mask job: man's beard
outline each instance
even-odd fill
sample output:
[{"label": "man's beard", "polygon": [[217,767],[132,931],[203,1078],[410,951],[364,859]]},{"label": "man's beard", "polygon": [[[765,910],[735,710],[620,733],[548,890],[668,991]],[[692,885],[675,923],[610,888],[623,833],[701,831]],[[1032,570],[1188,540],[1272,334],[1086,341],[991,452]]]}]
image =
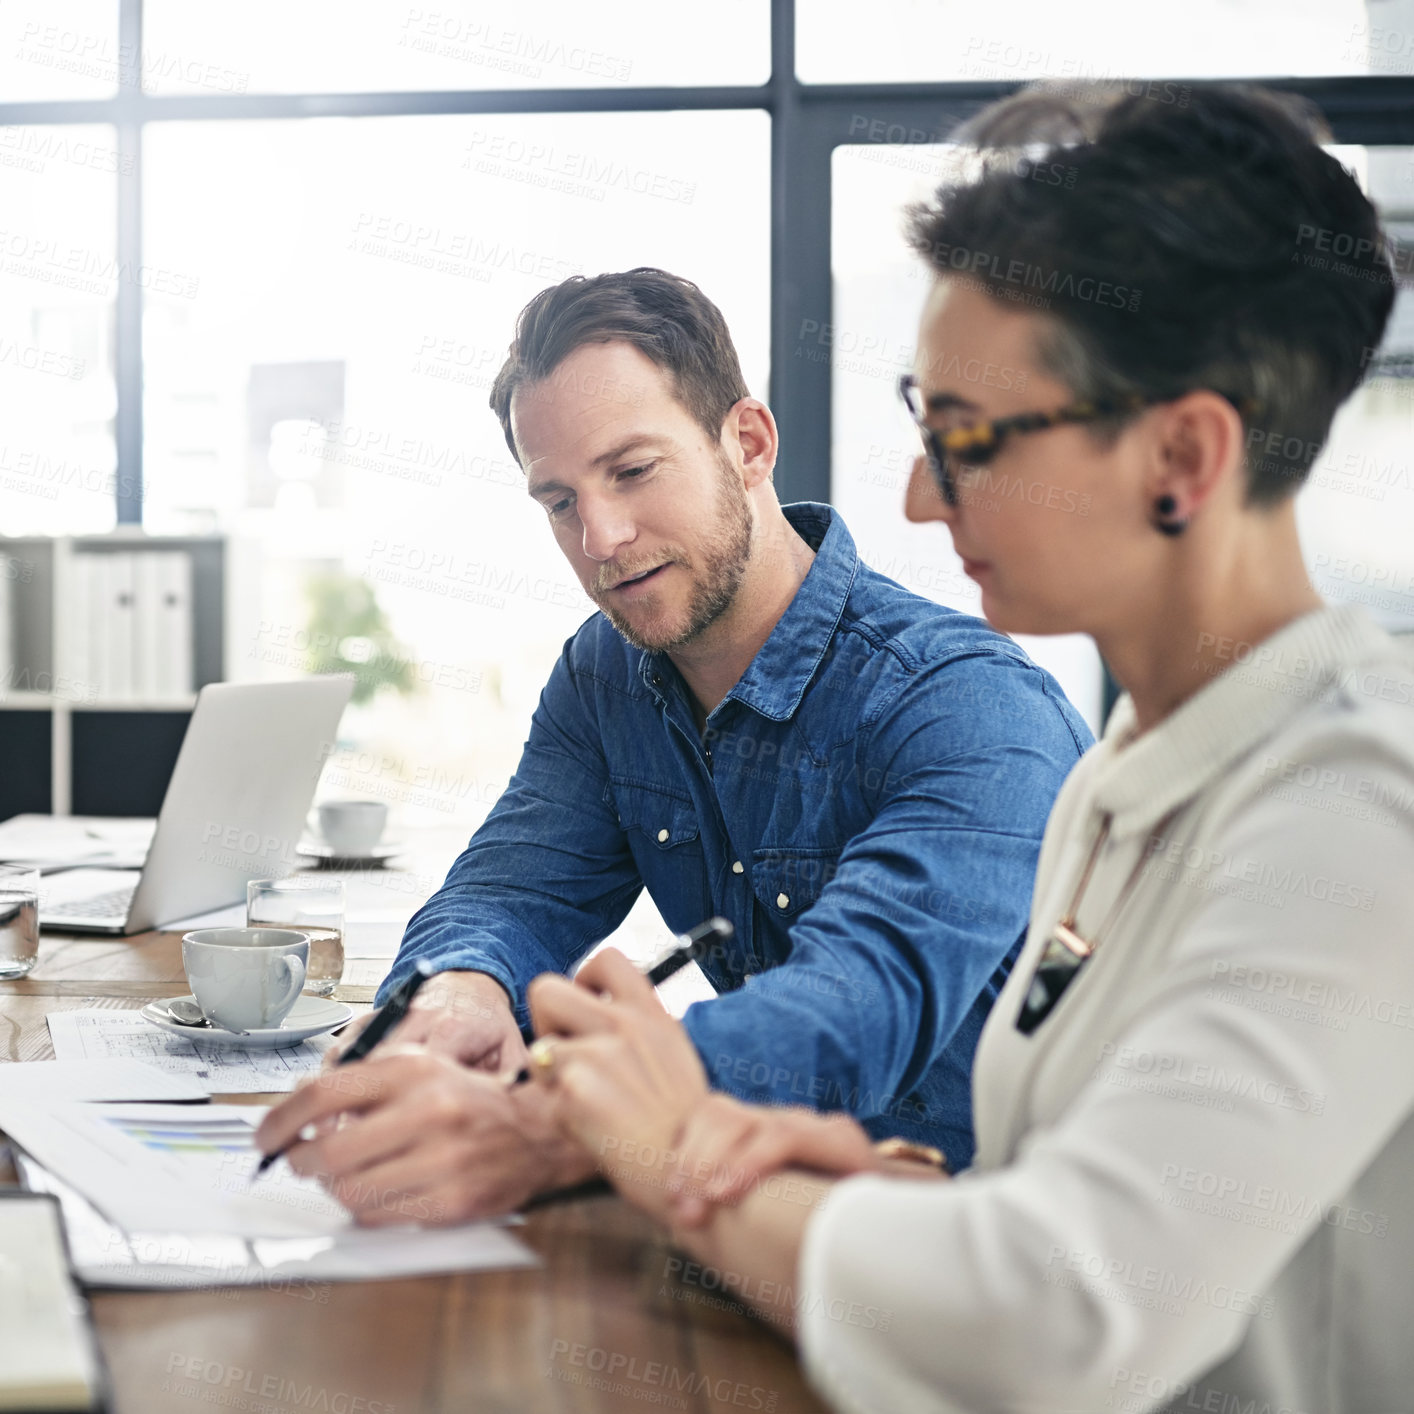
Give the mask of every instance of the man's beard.
[{"label": "man's beard", "polygon": [[[651,637],[636,629],[612,604],[607,594],[592,592],[592,598],[624,639],[637,649],[662,653],[688,645],[722,616],[732,606],[744,578],[750,553],[753,530],[747,494],[729,461],[719,453],[718,508],[716,531],[705,552],[703,569],[694,581],[685,624],[678,631]],[[686,569],[682,551],[670,546],[670,558]]]}]

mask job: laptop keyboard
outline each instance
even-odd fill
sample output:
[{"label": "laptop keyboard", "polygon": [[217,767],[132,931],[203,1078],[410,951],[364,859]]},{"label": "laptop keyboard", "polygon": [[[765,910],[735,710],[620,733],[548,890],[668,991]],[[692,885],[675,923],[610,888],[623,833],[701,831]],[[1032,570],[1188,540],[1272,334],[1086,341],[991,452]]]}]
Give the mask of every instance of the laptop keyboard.
[{"label": "laptop keyboard", "polygon": [[122,922],[126,917],[136,888],[136,884],[84,898],[68,900],[54,904],[43,910],[48,921],[57,921],[65,918],[84,919],[97,919],[105,921]]}]

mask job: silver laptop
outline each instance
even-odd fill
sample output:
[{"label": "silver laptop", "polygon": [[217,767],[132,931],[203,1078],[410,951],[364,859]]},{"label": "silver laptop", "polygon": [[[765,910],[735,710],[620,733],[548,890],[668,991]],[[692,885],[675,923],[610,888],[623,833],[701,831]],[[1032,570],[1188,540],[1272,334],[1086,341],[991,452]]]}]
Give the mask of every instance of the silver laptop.
[{"label": "silver laptop", "polygon": [[79,868],[45,876],[41,884],[40,927],[128,935],[244,900],[248,880],[283,876],[297,867],[295,852],[324,762],[333,750],[338,724],[355,685],[351,673],[266,684],[212,684],[200,690],[141,871]]}]

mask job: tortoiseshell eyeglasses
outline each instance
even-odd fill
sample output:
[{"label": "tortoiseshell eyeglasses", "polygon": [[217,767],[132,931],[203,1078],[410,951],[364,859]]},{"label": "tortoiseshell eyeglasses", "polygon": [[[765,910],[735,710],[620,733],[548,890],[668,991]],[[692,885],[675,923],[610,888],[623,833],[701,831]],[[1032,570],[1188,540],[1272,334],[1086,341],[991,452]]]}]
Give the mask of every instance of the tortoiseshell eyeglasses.
[{"label": "tortoiseshell eyeglasses", "polygon": [[[1048,413],[1025,413],[988,421],[981,421],[944,431],[930,426],[925,398],[912,374],[904,374],[899,381],[899,393],[922,437],[930,469],[944,501],[951,507],[959,504],[958,467],[979,468],[991,462],[1009,435],[1037,432],[1064,425],[1078,425],[1132,413],[1149,406],[1174,400],[1183,394],[1155,395],[1136,393],[1108,398],[1078,401]],[[1257,403],[1222,393],[1246,417],[1257,411]]]}]

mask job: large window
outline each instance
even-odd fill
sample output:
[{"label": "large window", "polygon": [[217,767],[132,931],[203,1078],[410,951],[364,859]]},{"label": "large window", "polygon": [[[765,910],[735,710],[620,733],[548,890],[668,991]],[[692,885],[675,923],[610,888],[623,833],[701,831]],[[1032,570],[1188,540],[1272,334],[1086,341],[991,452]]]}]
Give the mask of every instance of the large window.
[{"label": "large window", "polygon": [[[837,148],[834,163],[833,277],[835,297],[832,326],[824,336],[802,340],[802,356],[817,356],[828,345],[833,378],[832,498],[852,527],[865,559],[917,593],[967,613],[981,614],[979,587],[965,575],[946,531],[937,524],[915,525],[903,521],[900,509],[912,464],[918,452],[918,438],[896,394],[899,374],[913,370],[919,315],[928,286],[929,271],[900,238],[901,213],[907,203],[928,196],[942,169],[945,149],[934,146],[867,145]],[[1103,719],[1103,673],[1094,643],[1083,634],[1058,637],[1018,637],[1031,656],[1052,672],[1094,731]]]},{"label": "large window", "polygon": [[1026,81],[1037,79],[1278,77],[1409,73],[1414,57],[1414,35],[1385,0],[1313,0],[1190,0],[1180,7],[1136,7],[1131,0],[1087,0],[1083,6],[1066,6],[1043,0],[877,0],[865,10],[845,0],[798,0],[797,69],[807,83]]},{"label": "large window", "polygon": [[0,456],[0,535],[91,535],[134,523],[153,536],[217,536],[225,543],[221,673],[232,679],[266,679],[351,665],[380,686],[348,713],[327,790],[388,799],[400,821],[475,823],[499,793],[516,761],[530,710],[563,642],[592,610],[525,491],[486,399],[522,306],[538,290],[567,276],[653,263],[694,277],[725,309],[753,392],[768,393],[771,247],[770,2],[723,0],[690,38],[651,0],[624,0],[595,10],[563,0],[450,0],[433,8],[348,0],[196,7],[176,0],[19,0],[0,9],[0,276],[0,394],[7,418]]},{"label": "large window", "polygon": [[145,0],[144,23],[148,59],[143,83],[149,92],[162,94],[212,92],[288,93],[587,88],[762,84],[769,73],[769,6],[760,0],[717,0],[694,13],[680,14],[656,0],[619,0],[592,6],[577,0],[441,0],[433,5],[410,5],[382,0],[249,0],[237,5],[192,4],[192,0]]},{"label": "large window", "polygon": [[86,125],[0,125],[0,389],[4,423],[0,442],[0,527],[10,535],[105,531],[115,524],[117,486],[113,426],[115,391],[111,357],[113,314],[119,286],[139,287],[146,274],[117,259],[115,221],[119,158],[112,126]]},{"label": "large window", "polygon": [[49,0],[11,0],[0,9],[0,103],[78,99],[101,99],[116,93],[125,61],[118,35],[119,0],[67,0],[60,6]]},{"label": "large window", "polygon": [[[259,548],[263,568],[227,651],[232,676],[289,677],[329,633],[329,595],[356,580],[369,589],[416,681],[406,693],[385,688],[372,709],[349,717],[360,747],[337,773],[344,792],[386,791],[404,811],[450,811],[494,798],[512,770],[537,693],[562,643],[593,610],[529,498],[486,399],[522,306],[541,287],[570,275],[651,263],[689,273],[722,304],[754,390],[765,396],[768,324],[768,122],[760,112],[663,113],[650,125],[628,113],[446,116],[162,124],[149,129],[144,147],[147,260],[170,278],[147,294],[145,315],[144,524],[153,531],[221,530]],[[418,741],[416,760],[398,746]]]},{"label": "large window", "polygon": [[[1091,4],[1077,14],[1037,0],[882,0],[865,10],[834,0],[726,0],[696,9],[641,0],[446,0],[428,7],[359,0],[195,4],[185,0],[8,0],[0,9],[0,394],[0,533],[78,534],[138,525],[155,534],[222,535],[238,597],[225,608],[225,672],[264,678],[393,655],[384,687],[347,719],[350,739],[336,790],[384,795],[401,813],[472,824],[505,783],[536,694],[563,639],[590,610],[522,489],[485,399],[521,305],[563,275],[655,263],[695,278],[726,310],[754,392],[768,396],[782,430],[781,496],[835,501],[872,562],[923,592],[966,609],[977,603],[938,527],[907,527],[899,508],[913,434],[894,405],[892,381],[911,349],[923,283],[899,236],[899,207],[931,182],[942,134],[988,101],[1033,78],[1132,77],[1162,85],[1221,75],[1267,79],[1313,96],[1393,226],[1414,223],[1414,12],[1404,0],[1201,0],[1137,24],[1133,5]],[[1301,510],[1313,575],[1331,598],[1361,600],[1392,624],[1411,621],[1410,470],[1414,313],[1402,299],[1377,379],[1344,411]],[[1099,664],[1085,643],[1028,641],[1094,723],[1102,716]]]},{"label": "large window", "polygon": [[[911,370],[928,269],[899,239],[900,214],[906,205],[929,196],[950,154],[943,145],[868,143],[838,147],[834,153],[833,318],[830,328],[808,329],[800,347],[803,358],[828,358],[833,380],[832,498],[853,527],[866,557],[878,568],[931,599],[978,614],[981,595],[938,525],[902,525],[898,510],[918,442],[895,393],[898,374]],[[1406,270],[1382,351],[1370,378],[1339,412],[1329,441],[1296,503],[1307,565],[1317,589],[1330,601],[1362,603],[1389,628],[1414,630],[1414,379],[1414,291]],[[1410,213],[1414,149],[1338,148],[1335,154],[1357,175],[1395,233]],[[1103,711],[1100,666],[1091,639],[1080,636],[1021,639],[1030,654],[1053,671],[1094,728]]]}]

